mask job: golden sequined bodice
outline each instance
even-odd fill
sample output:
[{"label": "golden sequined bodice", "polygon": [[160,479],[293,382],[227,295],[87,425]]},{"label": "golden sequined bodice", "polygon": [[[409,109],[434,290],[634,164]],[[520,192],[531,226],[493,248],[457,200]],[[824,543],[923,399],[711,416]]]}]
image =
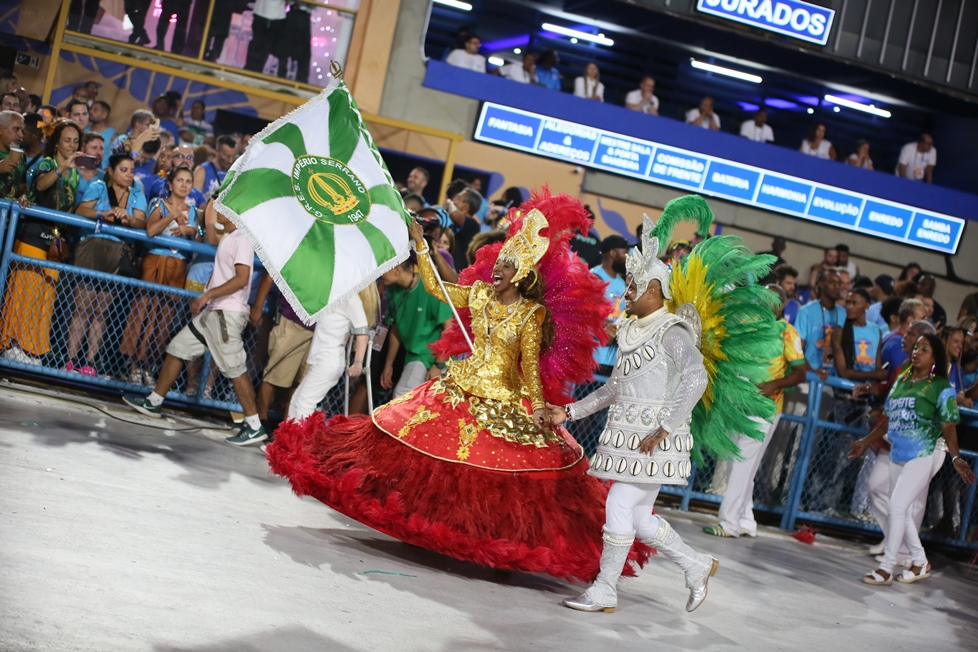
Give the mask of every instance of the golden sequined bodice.
[{"label": "golden sequined bodice", "polygon": [[[539,374],[539,358],[544,310],[540,304],[522,298],[513,304],[504,305],[496,301],[493,287],[483,282],[477,282],[470,287],[445,283],[453,304],[457,307],[469,307],[474,336],[472,354],[464,360],[450,362],[448,367],[455,384],[471,395],[509,402],[528,398],[535,409],[544,407],[541,382]],[[419,260],[419,267],[426,290],[434,296],[445,300],[434,274],[430,260]]]}]

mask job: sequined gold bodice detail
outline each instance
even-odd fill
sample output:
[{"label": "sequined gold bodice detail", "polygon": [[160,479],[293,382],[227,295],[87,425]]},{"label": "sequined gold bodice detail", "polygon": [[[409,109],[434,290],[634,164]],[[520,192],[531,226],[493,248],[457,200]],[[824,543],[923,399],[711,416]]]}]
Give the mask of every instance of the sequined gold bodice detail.
[{"label": "sequined gold bodice detail", "polygon": [[[472,355],[464,360],[451,363],[450,370],[457,384],[469,394],[504,401],[518,401],[525,397],[535,404],[542,403],[542,392],[539,386],[538,360],[541,332],[536,313],[541,312],[539,304],[524,299],[508,306],[495,301],[495,294],[491,286],[481,282],[472,286],[469,304],[474,335]],[[523,360],[524,351],[533,360]],[[525,383],[523,374],[528,374],[530,382]]]},{"label": "sequined gold bodice detail", "polygon": [[[544,404],[539,369],[539,356],[542,337],[541,326],[545,313],[542,305],[522,298],[513,304],[505,305],[497,301],[492,286],[481,281],[468,286],[445,283],[446,289],[453,304],[459,308],[470,308],[474,338],[472,355],[463,360],[449,362],[448,368],[455,384],[470,395],[507,402],[518,402],[525,398],[529,399],[534,408],[542,408]],[[419,268],[426,290],[444,301],[444,296],[433,273],[430,260],[419,260]]]}]

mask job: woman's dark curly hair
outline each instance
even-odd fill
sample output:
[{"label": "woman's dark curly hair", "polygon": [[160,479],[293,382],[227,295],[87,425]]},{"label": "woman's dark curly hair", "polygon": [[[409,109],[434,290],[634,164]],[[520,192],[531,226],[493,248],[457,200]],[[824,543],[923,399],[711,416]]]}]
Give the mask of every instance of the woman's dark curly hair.
[{"label": "woman's dark curly hair", "polygon": [[545,315],[541,327],[542,333],[541,354],[549,350],[555,340],[555,329],[551,313],[542,300],[545,293],[544,280],[537,269],[533,268],[518,284],[519,293],[524,298],[535,302],[543,306]]},{"label": "woman's dark curly hair", "polygon": [[75,122],[68,119],[59,119],[54,124],[54,128],[52,134],[48,139],[44,151],[44,156],[50,158],[55,158],[57,146],[60,141],[63,131],[68,128],[75,129],[79,139],[79,149],[81,146],[81,142],[83,135],[81,128]]},{"label": "woman's dark curly hair", "polygon": [[948,367],[949,367],[946,348],[941,338],[935,333],[925,333],[920,336],[927,340],[930,346],[934,360],[934,366],[933,375],[946,379],[948,378]]}]

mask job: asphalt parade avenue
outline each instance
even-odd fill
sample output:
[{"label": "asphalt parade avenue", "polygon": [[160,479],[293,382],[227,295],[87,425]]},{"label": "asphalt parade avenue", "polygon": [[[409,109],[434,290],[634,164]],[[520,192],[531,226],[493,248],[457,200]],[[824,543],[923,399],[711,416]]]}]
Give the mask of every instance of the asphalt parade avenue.
[{"label": "asphalt parade avenue", "polygon": [[284,480],[270,475],[261,451],[227,446],[222,440],[229,433],[166,410],[162,420],[143,419],[112,400],[79,399],[117,416],[53,397],[24,392],[4,380],[0,385],[0,648],[3,652],[84,650],[176,652],[329,651],[590,650],[974,650],[978,624],[978,571],[933,552],[934,578],[917,584],[877,588],[860,584],[859,577],[874,567],[861,543],[819,535],[814,546],[803,545],[777,529],[763,528],[756,539],[720,541],[699,531],[711,515],[660,511],[693,547],[714,553],[722,562],[705,604],[692,615],[683,611],[687,593],[678,566],[654,559],[638,578],[622,582],[615,614],[585,614],[560,607],[559,600],[581,589],[548,577],[503,573],[466,564],[400,543],[333,512],[315,500],[295,498]]}]

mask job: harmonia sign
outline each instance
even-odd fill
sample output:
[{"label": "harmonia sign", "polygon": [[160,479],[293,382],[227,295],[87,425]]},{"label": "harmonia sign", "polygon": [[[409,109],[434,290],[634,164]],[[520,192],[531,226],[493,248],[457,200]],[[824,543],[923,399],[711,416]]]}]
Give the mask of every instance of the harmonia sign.
[{"label": "harmonia sign", "polygon": [[820,45],[826,45],[836,11],[798,0],[698,0],[697,9],[701,12]]}]

